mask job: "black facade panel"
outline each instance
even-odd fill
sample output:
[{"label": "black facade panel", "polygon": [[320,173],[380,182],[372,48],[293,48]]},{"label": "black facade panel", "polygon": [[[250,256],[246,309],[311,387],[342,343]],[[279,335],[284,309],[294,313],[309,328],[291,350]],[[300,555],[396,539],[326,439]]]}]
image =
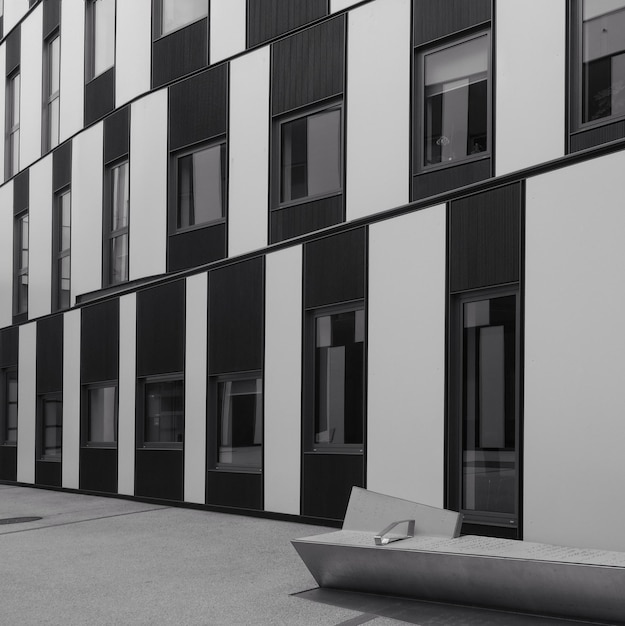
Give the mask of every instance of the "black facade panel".
[{"label": "black facade panel", "polygon": [[257,510],[262,510],[263,506],[262,489],[263,478],[261,474],[224,472],[219,470],[208,471],[206,490],[206,504]]},{"label": "black facade panel", "polygon": [[328,0],[247,0],[247,47],[253,47],[296,28],[328,15]]},{"label": "black facade panel", "polygon": [[115,106],[115,68],[112,67],[85,85],[85,126],[95,122],[114,110]]},{"label": "black facade panel", "polygon": [[21,31],[20,25],[18,24],[7,37],[6,42],[6,75],[8,76],[20,65]]},{"label": "black facade panel", "polygon": [[208,21],[204,19],[199,21],[159,39],[153,43],[152,56],[153,60],[152,67],[152,87],[156,88],[207,66],[208,62]]},{"label": "black facade panel", "polygon": [[26,169],[15,176],[14,181],[13,207],[15,215],[28,208],[29,206],[29,170]]},{"label": "black facade panel", "polygon": [[130,139],[129,129],[130,119],[130,106],[125,106],[106,118],[104,122],[104,160],[105,164],[125,156],[129,153]]},{"label": "black facade panel", "polygon": [[337,520],[344,519],[349,497],[353,486],[364,487],[364,457],[360,455],[320,454],[304,454],[303,469],[302,515]]},{"label": "black facade panel", "polygon": [[185,280],[178,280],[160,286],[137,292],[137,377],[184,371],[185,337]]},{"label": "black facade panel", "polygon": [[44,486],[61,487],[62,469],[62,462],[56,462],[37,460],[35,462],[35,484]]},{"label": "black facade panel", "polygon": [[43,4],[43,39],[46,39],[60,24],[60,0],[45,0]]},{"label": "black facade panel", "polygon": [[0,480],[13,481],[17,481],[17,446],[0,446]]},{"label": "black facade panel", "polygon": [[36,385],[38,394],[56,392],[63,392],[63,314],[42,319],[37,322],[36,355],[36,372],[37,378]]},{"label": "black facade panel", "polygon": [[209,374],[218,374],[261,369],[263,360],[264,316],[264,273],[263,258],[258,257],[213,271],[209,274]]},{"label": "black facade panel", "polygon": [[366,230],[364,227],[327,237],[304,245],[304,259],[305,309],[364,298],[366,277]]},{"label": "black facade panel", "polygon": [[450,217],[450,290],[454,292],[518,281],[519,275],[520,226],[522,195],[521,183],[517,183],[451,202]]},{"label": "black facade panel", "polygon": [[272,45],[272,114],[277,115],[331,97],[340,95],[344,92],[345,56],[345,16],[341,16],[302,31]]},{"label": "black facade panel", "polygon": [[81,314],[81,384],[113,380],[118,379],[119,363],[119,298],[83,308]]},{"label": "black facade panel", "polygon": [[414,45],[417,46],[428,42],[457,32],[485,22],[491,20],[491,0],[413,0]]},{"label": "black facade panel", "polygon": [[224,222],[216,225],[188,231],[168,236],[168,271],[174,271],[182,270],[207,264],[226,257],[226,227]]},{"label": "black facade panel", "polygon": [[228,64],[223,64],[173,85],[169,90],[169,130],[170,134],[169,147],[171,151],[202,141],[225,134],[227,130],[227,116]]},{"label": "black facade panel", "polygon": [[608,142],[625,138],[625,120],[621,121],[580,132],[571,135],[570,140],[570,151],[575,152],[604,144]]},{"label": "black facade panel", "polygon": [[13,367],[18,364],[18,353],[19,331],[18,327],[10,327],[0,331],[0,368]]},{"label": "black facade panel", "polygon": [[136,450],[136,458],[135,495],[139,496],[179,501],[183,499],[184,454],[182,450],[158,450],[145,448]]},{"label": "black facade panel", "polygon": [[118,489],[118,454],[116,449],[108,448],[97,448],[83,447],[80,451],[79,481],[80,489],[99,492],[110,493],[117,493]]},{"label": "black facade panel", "polygon": [[413,177],[412,198],[413,201],[429,197],[455,189],[457,189],[473,183],[485,180],[491,177],[491,158],[485,159],[421,174]]},{"label": "black facade panel", "polygon": [[55,192],[71,183],[72,159],[72,141],[67,141],[53,151],[53,191]]},{"label": "black facade panel", "polygon": [[339,195],[321,199],[306,203],[299,204],[282,209],[273,210],[270,215],[271,223],[271,243],[275,243],[340,223],[344,221],[343,195]]}]

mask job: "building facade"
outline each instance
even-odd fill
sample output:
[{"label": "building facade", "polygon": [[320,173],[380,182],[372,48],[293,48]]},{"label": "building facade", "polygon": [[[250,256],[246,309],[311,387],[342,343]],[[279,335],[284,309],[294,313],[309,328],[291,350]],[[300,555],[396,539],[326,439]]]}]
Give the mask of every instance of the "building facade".
[{"label": "building facade", "polygon": [[244,512],[338,522],[353,485],[465,513],[464,531],[569,545],[625,550],[621,527],[625,424],[620,408],[625,370],[625,330],[619,330],[625,260],[622,174],[625,170],[625,0],[4,0],[0,46],[0,116],[6,120],[0,167],[0,480]]}]

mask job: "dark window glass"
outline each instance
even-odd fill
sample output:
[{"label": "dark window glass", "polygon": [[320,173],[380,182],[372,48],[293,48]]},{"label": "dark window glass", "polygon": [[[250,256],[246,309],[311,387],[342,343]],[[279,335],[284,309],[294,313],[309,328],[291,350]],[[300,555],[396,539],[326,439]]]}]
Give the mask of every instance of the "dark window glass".
[{"label": "dark window glass", "polygon": [[107,386],[103,387],[90,388],[86,391],[88,396],[87,403],[88,416],[87,425],[87,443],[92,444],[108,444],[117,442],[117,390],[116,386]]},{"label": "dark window glass", "polygon": [[41,439],[42,443],[41,452],[41,458],[44,460],[60,461],[62,454],[62,436],[63,414],[63,405],[61,397],[46,397],[41,400],[42,416],[42,428]]},{"label": "dark window glass", "polygon": [[127,281],[129,277],[129,269],[128,262],[129,258],[128,241],[129,207],[129,165],[127,161],[110,168],[110,208],[108,254],[109,285]]},{"label": "dark window glass", "polygon": [[19,314],[27,312],[28,308],[28,283],[29,255],[29,217],[27,213],[16,219],[16,246],[17,244],[16,259],[15,292],[15,313]]},{"label": "dark window glass", "polygon": [[17,372],[13,371],[7,371],[4,377],[5,387],[4,391],[5,407],[4,406],[5,414],[3,444],[14,445],[17,443],[18,409],[18,389]]},{"label": "dark window glass", "polygon": [[184,428],[184,397],[182,380],[172,380],[168,381],[145,382],[145,420],[144,443],[182,443]]},{"label": "dark window glass", "polygon": [[71,193],[67,191],[60,194],[56,197],[55,218],[56,225],[55,244],[56,264],[54,282],[56,309],[70,308],[71,268]]},{"label": "dark window glass", "polygon": [[208,0],[161,0],[161,34],[166,34],[189,24],[207,16],[208,14]]}]

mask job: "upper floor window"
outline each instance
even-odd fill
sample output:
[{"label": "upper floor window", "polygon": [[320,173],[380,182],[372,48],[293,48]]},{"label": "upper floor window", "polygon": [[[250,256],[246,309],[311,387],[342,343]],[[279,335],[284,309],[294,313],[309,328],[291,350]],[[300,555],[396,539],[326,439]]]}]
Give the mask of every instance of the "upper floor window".
[{"label": "upper floor window", "polygon": [[0,372],[0,382],[4,387],[0,389],[2,401],[2,407],[0,407],[0,421],[2,429],[0,444],[5,445],[16,445],[17,441],[17,430],[18,424],[17,420],[18,394],[18,383],[17,372],[14,368]]},{"label": "upper floor window", "polygon": [[20,125],[20,74],[18,72],[13,74],[8,78],[6,98],[7,108],[6,116],[7,122],[6,153],[6,172],[8,177],[15,175],[19,170]]},{"label": "upper floor window", "polygon": [[53,267],[53,299],[55,310],[70,308],[71,262],[71,192],[67,190],[56,195],[53,219],[54,226],[53,247],[54,252]]},{"label": "upper floor window", "polygon": [[159,4],[161,18],[160,25],[161,36],[167,34],[205,17],[208,15],[208,0],[157,0]]},{"label": "upper floor window", "polygon": [[95,78],[114,65],[115,59],[115,0],[90,0],[86,6],[88,51],[87,66],[87,80]]},{"label": "upper floor window", "polygon": [[129,164],[127,160],[108,169],[107,176],[108,180],[107,215],[107,229],[105,233],[105,255],[106,281],[108,285],[115,284],[129,280],[129,272]]},{"label": "upper floor window", "polygon": [[44,103],[45,118],[44,119],[44,126],[46,135],[45,140],[45,149],[50,150],[57,146],[59,142],[60,88],[60,37],[58,34],[46,42],[44,58],[45,64],[44,79],[46,87],[46,99]]},{"label": "upper floor window", "polygon": [[24,212],[15,218],[14,233],[15,256],[14,265],[14,314],[19,315],[27,312],[28,308],[28,294],[29,250],[29,217],[28,212]]}]

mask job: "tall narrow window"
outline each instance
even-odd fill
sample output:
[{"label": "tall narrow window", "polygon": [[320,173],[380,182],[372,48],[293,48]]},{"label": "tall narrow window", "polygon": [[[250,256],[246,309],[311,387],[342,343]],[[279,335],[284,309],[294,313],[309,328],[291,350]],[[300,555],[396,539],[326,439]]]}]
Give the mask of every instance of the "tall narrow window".
[{"label": "tall narrow window", "polygon": [[20,128],[20,73],[15,73],[8,79],[6,99],[7,103],[7,136],[6,143],[7,147],[6,152],[7,156],[6,161],[6,172],[9,177],[14,175],[18,172],[19,168]]},{"label": "tall narrow window", "polygon": [[114,383],[88,386],[84,391],[85,395],[85,407],[87,416],[84,437],[86,445],[99,447],[114,446],[117,440],[117,422],[118,408],[117,387]]},{"label": "tall narrow window", "polygon": [[41,423],[40,442],[40,459],[50,461],[61,461],[62,453],[63,408],[62,398],[60,394],[50,394],[40,398]]},{"label": "tall narrow window", "polygon": [[156,447],[162,446],[169,447],[181,446],[184,439],[184,382],[180,379],[163,379],[149,380],[143,382],[144,420],[143,443],[149,446]]},{"label": "tall narrow window", "polygon": [[129,276],[128,258],[129,252],[129,236],[128,232],[129,218],[129,165],[126,161],[110,168],[108,172],[109,197],[108,202],[108,217],[106,251],[108,256],[106,265],[108,273],[107,280],[109,285],[127,281]]},{"label": "tall narrow window", "polygon": [[3,372],[4,376],[0,377],[4,387],[2,391],[3,411],[1,443],[4,445],[16,445],[17,441],[17,432],[18,424],[17,420],[18,410],[18,382],[16,370],[12,369]]},{"label": "tall narrow window", "polygon": [[208,15],[208,0],[159,0],[161,13],[161,35],[164,35],[205,17]]},{"label": "tall narrow window", "polygon": [[15,232],[14,236],[15,246],[15,264],[14,287],[14,313],[17,315],[26,313],[28,309],[28,294],[29,250],[29,217],[27,212],[15,217]]},{"label": "tall narrow window", "polygon": [[87,30],[88,48],[87,71],[87,81],[98,76],[114,65],[115,59],[115,0],[89,0],[87,7]]},{"label": "tall narrow window", "polygon": [[53,246],[54,244],[53,275],[54,305],[57,310],[69,308],[70,304],[71,270],[71,194],[69,190],[55,195]]},{"label": "tall narrow window", "polygon": [[45,144],[45,148],[49,150],[57,146],[59,142],[60,86],[60,37],[58,34],[51,39],[47,41],[44,57],[46,64],[44,76],[46,87],[45,117],[44,124],[46,135]]}]

